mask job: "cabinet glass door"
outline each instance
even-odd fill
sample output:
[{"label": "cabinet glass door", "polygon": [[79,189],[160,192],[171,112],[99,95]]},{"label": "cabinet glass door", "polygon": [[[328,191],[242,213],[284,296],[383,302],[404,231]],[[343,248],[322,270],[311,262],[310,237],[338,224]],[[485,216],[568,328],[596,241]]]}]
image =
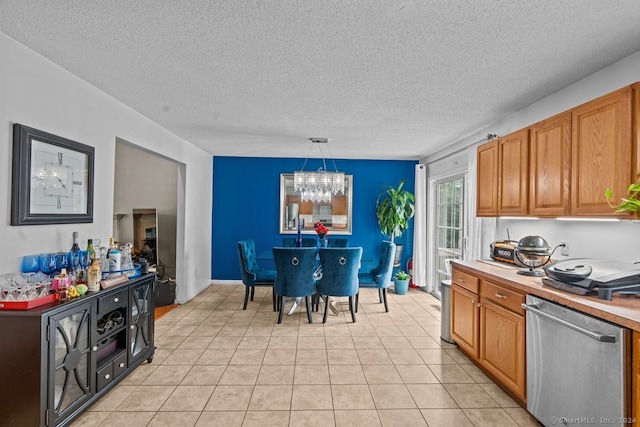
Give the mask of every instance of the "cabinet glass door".
[{"label": "cabinet glass door", "polygon": [[50,318],[49,329],[50,349],[49,408],[54,418],[52,424],[56,424],[55,420],[65,416],[79,406],[91,396],[91,373],[90,357],[91,353],[89,337],[90,331],[91,304],[84,304],[72,310]]},{"label": "cabinet glass door", "polygon": [[148,282],[130,289],[130,319],[129,342],[128,351],[129,349],[130,362],[141,354],[144,350],[153,345],[153,313],[152,300],[153,282]]}]

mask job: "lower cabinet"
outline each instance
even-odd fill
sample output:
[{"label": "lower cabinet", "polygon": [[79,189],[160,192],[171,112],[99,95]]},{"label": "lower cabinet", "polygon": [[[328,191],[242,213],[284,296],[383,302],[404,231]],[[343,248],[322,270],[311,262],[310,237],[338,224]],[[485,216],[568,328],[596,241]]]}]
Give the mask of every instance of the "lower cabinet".
[{"label": "lower cabinet", "polygon": [[640,419],[640,331],[633,331],[633,339],[632,346],[633,350],[632,363],[632,391],[631,395],[632,399],[632,417],[637,420]]},{"label": "lower cabinet", "polygon": [[452,316],[452,326],[451,331],[452,337],[459,347],[463,348],[467,354],[476,358],[479,356],[479,300],[478,295],[452,282],[451,295],[451,303],[452,311],[455,315]]},{"label": "lower cabinet", "polygon": [[[463,351],[501,386],[508,391],[524,405],[526,401],[525,314],[520,305],[524,300],[523,294],[488,281],[479,279],[462,272],[457,272],[454,267],[452,278],[451,304],[452,312],[452,337],[459,347]],[[468,286],[470,276],[476,288]],[[462,281],[456,280],[462,276]]]},{"label": "lower cabinet", "polygon": [[525,317],[517,314],[482,297],[480,312],[480,363],[503,385],[524,401],[526,401],[525,362]]},{"label": "lower cabinet", "polygon": [[6,426],[63,426],[69,424],[116,384],[146,360],[151,362],[155,351],[153,332],[154,287],[155,274],[148,274],[112,288],[63,302],[56,302],[22,311],[0,311],[0,342],[4,343],[0,356],[0,364],[3,368],[3,397],[0,401],[1,425]]}]

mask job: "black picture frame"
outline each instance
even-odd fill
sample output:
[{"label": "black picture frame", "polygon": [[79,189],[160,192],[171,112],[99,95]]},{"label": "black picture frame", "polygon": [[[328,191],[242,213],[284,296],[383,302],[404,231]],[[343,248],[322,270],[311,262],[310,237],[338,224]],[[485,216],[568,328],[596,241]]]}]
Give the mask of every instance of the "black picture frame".
[{"label": "black picture frame", "polygon": [[15,123],[13,129],[12,178],[11,226],[31,225],[89,223],[93,221],[94,172],[94,147],[74,141],[36,129]]}]

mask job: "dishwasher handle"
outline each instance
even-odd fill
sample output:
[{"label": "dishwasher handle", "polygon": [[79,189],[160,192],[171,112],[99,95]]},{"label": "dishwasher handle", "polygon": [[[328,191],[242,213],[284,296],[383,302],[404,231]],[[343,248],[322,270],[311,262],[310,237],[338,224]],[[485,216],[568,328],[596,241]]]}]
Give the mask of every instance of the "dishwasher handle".
[{"label": "dishwasher handle", "polygon": [[612,335],[606,335],[597,333],[581,327],[540,310],[537,306],[522,303],[521,307],[526,310],[541,317],[545,318],[583,334],[597,341],[611,343],[616,343],[616,337]]}]

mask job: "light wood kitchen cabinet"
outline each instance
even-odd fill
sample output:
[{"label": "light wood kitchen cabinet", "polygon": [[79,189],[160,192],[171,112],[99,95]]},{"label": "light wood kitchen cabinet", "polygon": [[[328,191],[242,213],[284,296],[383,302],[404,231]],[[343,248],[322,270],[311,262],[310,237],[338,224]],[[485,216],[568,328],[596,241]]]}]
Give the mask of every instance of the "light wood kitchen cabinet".
[{"label": "light wood kitchen cabinet", "polygon": [[632,87],[629,86],[572,109],[572,160],[571,211],[572,215],[594,216],[605,216],[617,215],[608,204],[604,194],[607,187],[611,188],[616,201],[625,196],[628,185],[636,180],[632,174],[632,165],[636,166],[632,156],[634,152],[632,141]]},{"label": "light wood kitchen cabinet", "polygon": [[523,401],[526,401],[526,390],[525,317],[521,305],[524,301],[524,295],[512,291],[487,281],[483,281],[481,287],[480,322],[480,349],[479,360],[483,367],[518,397]]},{"label": "light wood kitchen cabinet", "polygon": [[528,211],[529,162],[529,129],[527,128],[502,137],[498,141],[498,168],[499,174],[498,215],[527,215]]},{"label": "light wood kitchen cabinet", "polygon": [[523,294],[458,270],[454,267],[452,273],[451,303],[452,317],[452,337],[462,351],[495,380],[497,384],[507,390],[524,405],[526,401],[526,394],[525,313],[521,306],[525,298]]},{"label": "light wood kitchen cabinet", "polygon": [[636,420],[640,418],[640,331],[633,331],[632,346],[633,350],[632,363],[632,391],[631,395],[632,399],[632,417],[636,419]]},{"label": "light wood kitchen cabinet", "polygon": [[529,157],[530,167],[529,213],[534,216],[559,216],[570,215],[571,149],[571,112],[566,112],[535,124],[530,127],[530,153]]},{"label": "light wood kitchen cabinet", "polygon": [[493,140],[478,147],[477,152],[477,176],[476,199],[476,216],[496,216],[498,212],[498,140]]},{"label": "light wood kitchen cabinet", "polygon": [[479,354],[479,299],[478,295],[467,290],[454,282],[451,289],[451,308],[453,314],[451,324],[451,335],[455,342],[471,356],[478,358]]}]

